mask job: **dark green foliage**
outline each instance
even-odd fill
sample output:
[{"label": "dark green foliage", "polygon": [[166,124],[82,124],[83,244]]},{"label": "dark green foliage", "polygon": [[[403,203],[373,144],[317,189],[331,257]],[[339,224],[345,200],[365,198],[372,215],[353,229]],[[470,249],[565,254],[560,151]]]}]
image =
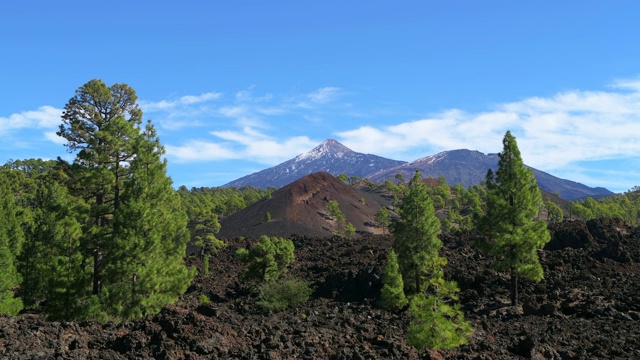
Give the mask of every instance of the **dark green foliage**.
[{"label": "dark green foliage", "polygon": [[[141,129],[142,113],[138,106],[135,91],[125,84],[116,84],[109,87],[99,80],[92,80],[78,89],[65,107],[58,135],[66,139],[69,151],[77,153],[73,165],[65,167],[71,194],[82,200],[85,206],[76,208],[75,219],[81,222],[82,232],[76,243],[70,242],[63,248],[72,251],[66,254],[61,250],[57,255],[63,257],[55,275],[64,274],[64,269],[81,269],[92,278],[88,289],[76,284],[77,293],[61,292],[83,306],[84,311],[74,311],[71,316],[78,319],[93,318],[103,321],[113,318],[128,319],[156,312],[163,306],[172,302],[185,290],[194,273],[186,269],[183,259],[189,235],[186,228],[187,218],[179,197],[171,187],[171,180],[166,175],[166,162],[161,159],[164,153],[151,122]],[[61,290],[66,286],[58,281],[56,286]],[[59,312],[61,318],[68,318]],[[80,256],[73,252],[79,250]]]},{"label": "dark green foliage", "polygon": [[265,213],[264,222],[270,222],[271,220],[271,213],[268,211]]},{"label": "dark green foliage", "polygon": [[16,261],[16,257],[20,254],[24,239],[24,235],[21,226],[21,219],[20,210],[15,201],[15,196],[10,186],[9,179],[7,175],[4,171],[0,171],[0,210],[0,250],[0,314],[13,315],[17,314],[23,307],[23,303],[21,299],[16,297],[15,293],[22,279],[17,270]]},{"label": "dark green foliage", "polygon": [[251,186],[246,186],[239,188],[229,187],[231,188],[219,187],[194,187],[189,190],[185,186],[181,186],[178,191],[182,199],[190,219],[192,218],[192,211],[199,209],[207,209],[213,214],[224,217],[232,214],[264,198],[270,197],[272,192],[276,190],[275,188],[270,188],[266,190],[259,189]]},{"label": "dark green foliage", "polygon": [[161,160],[164,152],[152,124],[148,123],[136,145],[136,157],[130,163],[130,175],[124,183],[121,206],[116,214],[114,231],[115,235],[114,240],[106,245],[104,272],[105,276],[104,294],[101,298],[108,315],[116,318],[131,319],[158,312],[162,306],[175,302],[180,294],[184,293],[194,274],[185,267],[184,260],[189,234],[186,227],[187,219],[178,195],[173,191],[171,180],[166,174],[166,161]]},{"label": "dark green foliage", "polygon": [[412,317],[407,333],[407,342],[419,350],[428,349],[451,349],[466,344],[473,331],[470,323],[466,321],[458,303],[451,303],[457,299],[459,290],[456,283],[445,281],[440,270],[431,281],[432,295],[427,295],[420,293],[412,297],[409,311]]},{"label": "dark green foliage", "polygon": [[25,244],[25,250],[20,258],[21,271],[24,276],[22,291],[26,306],[34,307],[46,299],[46,310],[50,319],[68,319],[76,317],[82,317],[86,310],[83,299],[90,295],[88,288],[92,279],[82,266],[84,258],[81,252],[80,241],[82,234],[80,214],[84,213],[84,202],[71,196],[62,182],[66,180],[63,174],[53,171],[37,176],[37,189],[32,204],[33,221],[28,230],[28,240]]},{"label": "dark green foliage", "polygon": [[121,203],[121,193],[125,180],[130,174],[127,164],[136,157],[135,148],[140,132],[139,126],[142,120],[142,113],[137,104],[137,96],[134,90],[125,84],[116,84],[110,87],[100,80],[92,80],[79,88],[64,108],[61,125],[57,134],[68,141],[66,145],[70,152],[75,152],[76,156],[72,170],[73,185],[72,193],[83,198],[89,206],[82,243],[86,256],[91,258],[93,287],[91,292],[95,295],[101,295],[103,286],[103,269],[106,245],[113,241],[117,233],[114,229],[114,219]]},{"label": "dark green foliage", "polygon": [[[395,238],[394,249],[398,254],[398,262],[406,290],[411,294],[410,309],[412,320],[409,326],[407,337],[409,344],[419,349],[432,348],[451,348],[466,343],[471,331],[469,323],[465,321],[458,304],[452,304],[457,298],[459,290],[454,282],[449,282],[444,279],[443,268],[446,264],[446,259],[438,255],[443,244],[437,236],[440,228],[440,223],[435,215],[427,187],[421,180],[420,174],[416,171],[405,192],[400,207],[400,220],[394,224],[393,231]],[[395,297],[401,297],[394,289]]]},{"label": "dark green foliage", "polygon": [[238,188],[211,188],[207,187],[193,188],[189,191],[185,186],[181,186],[178,191],[189,220],[188,226],[191,236],[191,242],[195,245],[202,246],[201,257],[208,253],[211,254],[215,253],[226,245],[223,241],[215,238],[220,229],[219,216],[227,216],[242,209],[251,204],[259,200],[270,196],[274,189],[262,190],[249,186]]},{"label": "dark green foliage", "polygon": [[263,284],[259,287],[259,300],[257,304],[266,310],[274,311],[278,311],[297,306],[306,302],[313,291],[306,281],[294,278],[292,279],[282,279],[274,281],[270,281]]},{"label": "dark green foliage", "polygon": [[540,281],[543,276],[543,270],[538,258],[537,249],[541,249],[551,238],[545,222],[541,220],[536,220],[540,209],[543,205],[541,195],[533,173],[524,165],[514,137],[507,131],[503,140],[503,150],[499,155],[499,168],[495,174],[489,169],[486,182],[487,190],[487,212],[482,226],[489,238],[488,250],[498,257],[494,264],[499,271],[509,271],[511,278],[511,300],[513,305],[517,305],[518,299],[517,287],[518,277],[522,277],[533,281]]},{"label": "dark green foliage", "polygon": [[416,171],[415,175],[410,181],[399,208],[400,218],[394,225],[392,231],[395,237],[393,249],[397,252],[399,266],[403,277],[405,286],[409,294],[416,294],[421,292],[424,288],[432,274],[429,271],[429,265],[437,255],[442,243],[437,235],[440,230],[440,223],[434,212],[433,206],[426,187],[422,182],[420,174]]},{"label": "dark green foliage", "polygon": [[397,256],[394,250],[392,249],[389,254],[382,274],[382,286],[379,306],[384,309],[391,310],[395,310],[403,308],[408,302],[404,293],[404,283],[399,270]]},{"label": "dark green foliage", "polygon": [[246,280],[255,280],[268,282],[277,280],[280,276],[286,272],[287,268],[295,259],[293,242],[287,239],[263,235],[260,240],[252,245],[249,249],[245,248],[238,249],[236,253],[239,259],[247,264],[247,268],[242,277]]}]

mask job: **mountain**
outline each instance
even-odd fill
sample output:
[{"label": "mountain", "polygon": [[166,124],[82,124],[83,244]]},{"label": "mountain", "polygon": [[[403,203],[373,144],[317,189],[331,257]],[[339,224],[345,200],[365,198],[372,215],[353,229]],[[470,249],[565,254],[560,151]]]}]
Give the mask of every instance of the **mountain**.
[{"label": "mountain", "polygon": [[[282,187],[309,174],[323,170],[333,175],[345,174],[369,179],[375,182],[383,182],[401,173],[407,181],[411,178],[416,169],[425,177],[445,177],[449,185],[458,184],[468,187],[484,181],[488,169],[497,169],[499,159],[497,154],[488,154],[465,149],[446,151],[418,159],[410,163],[383,158],[375,155],[365,154],[355,152],[333,139],[328,139],[313,149],[281,164],[241,178],[224,185],[228,187],[240,187],[248,185],[260,188],[275,187]],[[539,170],[531,168],[541,189],[551,193],[558,193],[563,200],[574,200],[587,197],[598,198],[614,195],[611,191],[600,187],[592,188],[574,181],[559,178]]]},{"label": "mountain", "polygon": [[228,183],[223,187],[240,187],[249,185],[259,188],[266,188],[271,186],[279,188],[312,173],[324,171],[336,176],[343,173],[350,176],[367,177],[377,172],[404,164],[405,162],[383,158],[379,156],[359,153],[352,150],[335,140],[329,138],[310,151],[299,155],[292,159],[270,168],[243,177]]},{"label": "mountain", "polygon": [[443,176],[445,177],[449,185],[460,184],[467,188],[473,185],[478,184],[485,179],[488,169],[497,169],[498,156],[495,154],[486,155],[478,151],[462,150],[453,150],[439,153],[421,158],[410,163],[406,163],[396,167],[386,169],[370,176],[370,180],[377,182],[383,182],[388,179],[393,179],[396,174],[402,174],[407,181],[413,176],[415,170],[419,170],[424,178],[432,177],[437,178]]},{"label": "mountain", "polygon": [[[256,238],[264,234],[272,236],[286,236],[297,235],[327,237],[339,232],[337,224],[331,217],[325,206],[330,199],[338,202],[341,212],[345,215],[346,221],[352,224],[360,234],[382,234],[382,229],[373,225],[376,212],[383,206],[391,206],[391,199],[387,195],[365,187],[361,188],[351,187],[327,172],[318,172],[306,176],[273,192],[271,197],[263,199],[238,212],[231,215],[221,220],[221,230],[217,236],[222,239],[227,239],[239,237]],[[270,216],[266,218],[267,211]]]},{"label": "mountain", "polygon": [[[371,181],[380,182],[390,178],[394,178],[396,174],[402,174],[406,179],[410,179],[415,170],[419,170],[424,177],[436,177],[444,176],[449,185],[460,184],[466,187],[481,183],[486,177],[488,169],[497,170],[499,158],[497,154],[486,154],[476,151],[462,149],[460,150],[445,151],[434,155],[424,157],[410,163],[406,163],[396,167],[387,169],[370,176]],[[536,178],[538,185],[541,189],[550,193],[558,193],[563,200],[574,200],[588,197],[597,198],[611,196],[613,192],[601,187],[592,188],[580,183],[569,180],[559,178],[545,172],[529,167]]]}]

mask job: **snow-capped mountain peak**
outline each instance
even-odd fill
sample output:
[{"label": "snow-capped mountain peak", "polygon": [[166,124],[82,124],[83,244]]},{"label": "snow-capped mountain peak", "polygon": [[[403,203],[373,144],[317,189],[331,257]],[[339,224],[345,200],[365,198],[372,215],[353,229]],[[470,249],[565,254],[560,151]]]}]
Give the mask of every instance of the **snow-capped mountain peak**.
[{"label": "snow-capped mountain peak", "polygon": [[311,150],[305,153],[298,155],[295,159],[295,161],[312,161],[320,159],[324,157],[342,158],[348,153],[352,153],[353,151],[339,142],[333,139],[327,139],[317,146]]}]

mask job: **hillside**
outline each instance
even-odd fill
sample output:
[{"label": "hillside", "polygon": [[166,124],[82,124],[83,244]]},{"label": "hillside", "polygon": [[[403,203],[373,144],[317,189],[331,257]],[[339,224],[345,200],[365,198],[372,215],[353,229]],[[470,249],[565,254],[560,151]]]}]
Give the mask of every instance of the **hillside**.
[{"label": "hillside", "polygon": [[[241,236],[245,237],[256,238],[266,233],[272,236],[289,236],[293,234],[312,236],[330,236],[339,231],[336,223],[331,217],[326,209],[326,205],[329,200],[336,200],[347,221],[351,223],[361,235],[381,233],[383,231],[372,223],[376,213],[382,206],[390,206],[390,200],[382,194],[366,187],[358,188],[352,187],[340,181],[330,174],[325,172],[318,172],[304,177],[272,193],[271,197],[262,200],[240,211],[221,220],[221,230],[217,237],[225,239]],[[271,221],[265,221],[266,212],[270,213]]]}]

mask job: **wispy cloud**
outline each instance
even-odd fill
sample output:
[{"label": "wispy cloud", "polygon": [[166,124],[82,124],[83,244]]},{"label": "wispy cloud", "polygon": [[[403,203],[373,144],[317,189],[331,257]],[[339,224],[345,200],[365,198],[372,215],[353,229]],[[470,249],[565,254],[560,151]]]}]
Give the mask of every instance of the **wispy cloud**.
[{"label": "wispy cloud", "polygon": [[45,129],[56,128],[61,122],[60,118],[62,114],[62,110],[51,106],[41,106],[36,110],[26,111],[19,113],[14,113],[7,117],[0,117],[0,134],[3,134],[10,130],[27,129]]},{"label": "wispy cloud", "polygon": [[240,131],[217,131],[210,134],[219,139],[218,142],[198,140],[190,141],[182,145],[177,146],[169,145],[165,147],[170,158],[179,162],[191,162],[214,161],[242,159],[264,164],[272,165],[284,161],[308,150],[318,143],[305,136],[294,136],[281,140],[277,140],[250,127],[246,127]]},{"label": "wispy cloud", "polygon": [[187,141],[183,144],[166,146],[168,156],[176,161],[183,162],[212,161],[237,159],[250,160],[258,163],[272,165],[288,159],[308,150],[317,144],[317,140],[311,140],[306,134],[289,136],[282,136],[287,119],[296,118],[296,122],[314,116],[315,112],[339,99],[341,89],[333,87],[325,87],[306,93],[276,96],[270,93],[255,95],[255,86],[248,89],[236,92],[231,102],[227,102],[208,109],[208,116],[219,119],[216,125],[218,129],[209,132],[210,138],[203,138],[201,134],[198,140]]},{"label": "wispy cloud", "polygon": [[151,113],[161,111],[169,111],[178,107],[199,104],[208,102],[220,99],[223,94],[219,92],[209,92],[198,95],[188,95],[172,100],[150,101],[142,100],[138,102],[143,111]]}]

